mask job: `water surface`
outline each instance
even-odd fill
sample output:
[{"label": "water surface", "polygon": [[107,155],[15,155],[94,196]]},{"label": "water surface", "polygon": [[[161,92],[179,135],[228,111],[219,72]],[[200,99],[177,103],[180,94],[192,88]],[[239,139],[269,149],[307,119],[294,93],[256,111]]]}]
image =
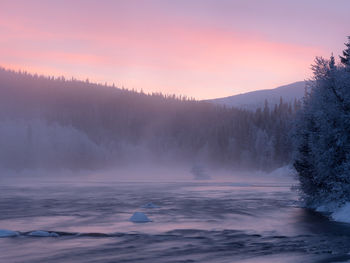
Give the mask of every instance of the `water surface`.
[{"label": "water surface", "polygon": [[[97,182],[76,184],[57,182],[22,185],[4,184],[0,187],[0,229],[8,229],[21,232],[19,237],[0,238],[0,262],[86,262],[90,263],[95,262],[345,262],[350,259],[350,225],[332,222],[322,215],[300,207],[296,193],[290,190],[291,185],[284,183],[140,183]],[[143,212],[153,221],[149,223],[133,223],[128,220],[135,211]],[[28,233],[35,230],[44,230],[58,233],[60,237],[29,237]],[[142,208],[148,201],[157,204],[159,208]]]}]

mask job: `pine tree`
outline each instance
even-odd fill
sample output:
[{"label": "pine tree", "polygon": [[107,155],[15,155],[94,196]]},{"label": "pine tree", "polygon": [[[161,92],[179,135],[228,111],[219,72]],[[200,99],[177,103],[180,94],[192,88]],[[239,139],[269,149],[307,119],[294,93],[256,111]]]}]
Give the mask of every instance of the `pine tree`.
[{"label": "pine tree", "polygon": [[315,59],[315,63],[312,67],[314,76],[312,80],[309,84],[310,89],[305,99],[302,112],[297,123],[298,128],[296,140],[298,146],[294,166],[299,176],[301,190],[304,194],[304,198],[309,205],[318,205],[330,202],[344,203],[350,201],[350,107],[350,75],[348,69],[350,41],[344,52],[344,56],[341,64],[337,66],[333,54],[329,60],[318,57]]},{"label": "pine tree", "polygon": [[349,67],[350,67],[350,36],[348,36],[348,41],[349,42],[345,43],[346,48],[347,49],[343,50],[343,56],[340,56],[341,63],[346,66]]}]

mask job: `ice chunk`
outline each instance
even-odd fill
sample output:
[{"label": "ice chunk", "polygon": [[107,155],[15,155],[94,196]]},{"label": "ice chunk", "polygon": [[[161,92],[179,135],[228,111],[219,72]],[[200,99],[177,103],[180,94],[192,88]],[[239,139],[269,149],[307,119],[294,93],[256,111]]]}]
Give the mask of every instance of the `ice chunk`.
[{"label": "ice chunk", "polygon": [[348,201],[346,204],[341,207],[331,214],[331,218],[334,220],[339,222],[350,223],[350,204]]},{"label": "ice chunk", "polygon": [[58,234],[54,232],[50,232],[39,230],[31,232],[27,235],[37,237],[56,237],[60,236]]},{"label": "ice chunk", "polygon": [[0,238],[5,237],[10,237],[19,236],[19,233],[15,231],[9,230],[0,229]]},{"label": "ice chunk", "polygon": [[143,223],[150,222],[153,221],[149,219],[144,213],[140,212],[135,212],[130,218],[129,220],[136,223]]},{"label": "ice chunk", "polygon": [[142,206],[142,208],[159,208],[159,206],[154,204],[151,202],[148,203]]}]

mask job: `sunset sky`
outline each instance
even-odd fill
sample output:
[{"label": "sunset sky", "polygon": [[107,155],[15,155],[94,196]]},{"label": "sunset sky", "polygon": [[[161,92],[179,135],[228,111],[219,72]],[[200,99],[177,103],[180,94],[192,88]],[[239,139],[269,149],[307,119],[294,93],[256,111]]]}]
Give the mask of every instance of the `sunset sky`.
[{"label": "sunset sky", "polygon": [[333,52],[339,55],[350,32],[350,0],[229,0],[87,0],[0,0],[0,65],[6,68],[18,69],[58,76],[73,77],[104,83],[115,84],[120,87],[155,92],[182,94],[199,99],[221,97],[254,90],[271,88],[308,78],[310,74],[310,65],[316,55],[328,56]]}]

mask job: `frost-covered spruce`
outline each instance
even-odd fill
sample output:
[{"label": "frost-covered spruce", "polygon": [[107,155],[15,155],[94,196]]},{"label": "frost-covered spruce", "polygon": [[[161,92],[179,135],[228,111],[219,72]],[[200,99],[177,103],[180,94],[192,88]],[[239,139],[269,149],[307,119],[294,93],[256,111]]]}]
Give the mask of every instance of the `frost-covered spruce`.
[{"label": "frost-covered spruce", "polygon": [[304,199],[309,206],[315,207],[329,203],[337,203],[340,205],[350,201],[350,36],[347,44],[347,48],[343,53],[340,64],[336,64],[333,56],[328,60],[318,57],[315,59],[315,63],[312,67],[313,71],[313,78],[309,83],[303,107],[296,124],[297,129],[296,136],[297,150],[294,162],[294,166],[299,175],[300,185]]}]

